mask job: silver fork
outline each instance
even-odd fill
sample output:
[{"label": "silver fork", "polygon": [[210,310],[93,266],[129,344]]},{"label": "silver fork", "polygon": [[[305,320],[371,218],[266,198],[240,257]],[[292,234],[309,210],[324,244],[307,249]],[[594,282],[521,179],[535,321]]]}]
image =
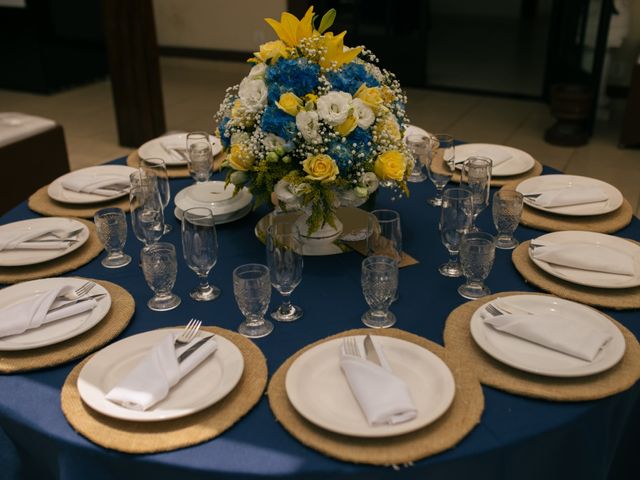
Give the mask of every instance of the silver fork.
[{"label": "silver fork", "polygon": [[498,316],[503,315],[505,314],[492,304],[491,303],[487,303],[486,305],[485,303],[485,309],[489,314],[493,316]]},{"label": "silver fork", "polygon": [[182,332],[175,340],[174,344],[174,348],[177,348],[179,346],[187,344],[196,336],[202,323],[201,321],[196,319],[192,318],[184,328]]},{"label": "silver fork", "polygon": [[92,281],[88,281],[82,285],[75,290],[64,294],[59,296],[58,299],[71,300],[75,300],[80,298],[87,294],[91,290],[95,287],[96,283]]},{"label": "silver fork", "polygon": [[348,337],[343,340],[345,354],[356,357],[361,357],[360,352],[355,337]]}]

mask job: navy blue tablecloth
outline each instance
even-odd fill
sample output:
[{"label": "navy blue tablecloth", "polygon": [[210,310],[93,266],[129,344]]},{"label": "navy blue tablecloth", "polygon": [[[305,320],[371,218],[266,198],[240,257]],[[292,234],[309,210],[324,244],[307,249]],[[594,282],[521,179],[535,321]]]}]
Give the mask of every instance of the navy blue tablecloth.
[{"label": "navy blue tablecloth", "polygon": [[[485,408],[480,424],[453,449],[401,469],[355,465],[331,459],[300,444],[275,421],[265,396],[245,418],[214,440],[189,448],[153,455],[128,455],[101,448],[74,432],[61,413],[59,395],[66,377],[77,361],[41,371],[0,376],[0,478],[54,478],[71,479],[180,478],[345,478],[514,479],[572,479],[637,478],[640,467],[636,445],[640,436],[640,384],[616,396],[596,401],[558,403],[520,397],[483,386]],[[238,265],[251,262],[265,263],[263,245],[254,237],[253,227],[267,211],[264,207],[237,222],[219,226],[220,258],[210,277],[223,293],[215,302],[197,303],[187,296],[198,280],[180,258],[175,292],[183,298],[182,306],[170,312],[155,313],[145,306],[151,295],[138,266],[140,244],[130,231],[125,250],[135,258],[126,268],[109,270],[100,266],[99,258],[69,274],[109,280],[126,288],[136,298],[136,312],[131,323],[119,338],[162,327],[181,325],[193,316],[207,324],[235,330],[242,319],[234,300],[232,289],[232,270]],[[376,201],[377,208],[393,208],[401,213],[405,250],[421,262],[400,271],[399,301],[391,307],[399,320],[396,326],[442,344],[443,324],[449,312],[464,302],[455,290],[462,280],[445,278],[437,274],[437,266],[448,258],[437,228],[439,210],[424,203],[435,192],[429,182],[411,185],[411,198],[394,199],[390,192],[380,192]],[[303,281],[293,294],[294,301],[306,310],[302,320],[289,324],[276,324],[273,334],[256,342],[266,356],[270,375],[291,355],[309,343],[344,330],[362,327],[360,317],[367,307],[360,288],[360,255],[352,252],[333,256],[305,258]],[[495,265],[486,283],[495,291],[536,291],[519,276],[510,259],[511,251],[497,251]],[[638,311],[606,312],[640,337],[640,316]],[[23,203],[2,217],[2,224],[36,216]],[[181,257],[179,225],[168,208],[167,217],[175,229],[165,239],[175,244]],[[617,235],[640,240],[640,222],[636,219]],[[478,224],[482,229],[493,233],[490,210],[480,214]],[[537,236],[539,232],[519,226],[516,235],[521,241]],[[188,179],[171,181],[173,194],[192,183]],[[274,290],[270,307],[274,308],[281,300]]]}]

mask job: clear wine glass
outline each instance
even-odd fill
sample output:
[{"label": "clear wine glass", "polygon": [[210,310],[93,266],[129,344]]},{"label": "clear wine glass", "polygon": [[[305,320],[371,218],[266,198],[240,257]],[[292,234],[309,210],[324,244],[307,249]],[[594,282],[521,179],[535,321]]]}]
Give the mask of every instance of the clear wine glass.
[{"label": "clear wine glass", "polygon": [[459,246],[462,236],[469,231],[473,216],[473,205],[472,194],[469,190],[462,188],[451,188],[444,191],[441,209],[441,216],[439,226],[441,234],[441,238],[450,255],[449,261],[439,267],[439,272],[443,275],[449,277],[459,277],[463,274],[458,259]]},{"label": "clear wine glass", "polygon": [[369,219],[367,238],[367,256],[377,255],[390,257],[399,263],[402,256],[402,231],[401,227],[400,216],[397,211],[386,209],[379,209],[371,212]]},{"label": "clear wine glass", "polygon": [[172,244],[164,242],[160,242],[148,246],[142,249],[141,253],[142,267],[145,279],[147,283],[154,293],[154,297],[147,302],[147,306],[152,310],[157,311],[166,311],[174,309],[181,303],[181,299],[176,295],[172,293],[172,289],[175,283],[177,272],[177,261],[175,248]]},{"label": "clear wine glass", "polygon": [[413,169],[407,179],[408,182],[419,183],[425,181],[428,177],[424,172],[424,167],[427,163],[425,157],[428,153],[429,149],[427,137],[421,134],[414,134],[409,135],[405,138],[405,142],[414,159]]},{"label": "clear wine glass", "polygon": [[270,272],[272,286],[283,296],[283,302],[276,310],[271,313],[271,318],[278,321],[285,322],[295,321],[303,316],[303,311],[301,307],[291,304],[290,296],[302,279],[303,266],[302,245],[297,226],[292,222],[278,222],[268,227],[266,238],[266,252],[267,262]]},{"label": "clear wine glass", "polygon": [[107,253],[106,257],[102,259],[101,264],[107,268],[119,268],[128,265],[131,261],[131,257],[123,252],[124,247],[127,235],[127,226],[124,212],[119,208],[105,208],[96,212],[94,216],[94,221],[98,237],[104,246]]},{"label": "clear wine glass", "polygon": [[[429,178],[436,189],[436,196],[427,200],[428,203],[433,206],[442,206],[442,196],[444,189],[453,175],[455,158],[455,145],[453,136],[447,134],[439,133],[434,135],[430,143],[430,151],[426,158],[427,162],[427,171]],[[438,155],[442,155],[442,162],[435,161]]]},{"label": "clear wine glass", "polygon": [[271,333],[273,329],[273,324],[264,318],[270,302],[271,288],[270,272],[267,266],[259,264],[246,264],[236,268],[233,273],[233,289],[237,304],[245,319],[238,328],[239,333],[250,338],[258,338],[263,337]]},{"label": "clear wine glass", "polygon": [[387,328],[396,323],[396,316],[388,310],[393,301],[397,291],[398,281],[398,263],[391,258],[386,256],[379,256],[375,255],[365,258],[362,263],[361,280],[363,293],[370,310],[366,312],[361,318],[362,322],[366,325],[373,328]]},{"label": "clear wine glass", "polygon": [[187,209],[183,214],[182,227],[182,237],[183,255],[188,267],[198,275],[200,283],[198,287],[189,294],[195,301],[210,301],[216,299],[221,293],[219,288],[208,283],[208,275],[217,262],[218,252],[217,234],[213,215],[210,209],[201,207]]},{"label": "clear wine glass", "polygon": [[157,187],[157,180],[155,176],[147,174],[144,170],[140,169],[130,175],[131,185],[129,196],[132,227],[135,235],[146,247],[160,240],[164,232],[164,218],[162,202],[159,191]]},{"label": "clear wine glass", "polygon": [[[165,209],[169,205],[171,196],[169,178],[165,161],[159,158],[140,159],[140,167],[150,175],[155,175],[157,180],[157,185],[160,195],[162,204]],[[172,231],[172,226],[165,222],[164,231],[164,235]]]},{"label": "clear wine glass", "polygon": [[458,292],[462,297],[473,300],[491,294],[490,290],[484,283],[492,268],[495,256],[495,239],[492,235],[482,232],[471,232],[464,235],[461,240],[460,249],[460,257],[463,273],[466,278],[466,282],[458,288]]},{"label": "clear wine glass", "polygon": [[186,142],[189,172],[192,178],[198,183],[203,183],[208,181],[212,173],[213,165],[212,145],[206,132],[198,131],[187,133]]},{"label": "clear wine glass", "polygon": [[523,208],[523,194],[514,190],[499,190],[494,194],[492,207],[493,219],[497,231],[496,242],[496,248],[503,249],[512,249],[519,245],[518,240],[514,237],[514,233],[519,223]]},{"label": "clear wine glass", "polygon": [[461,184],[464,184],[472,192],[473,202],[473,219],[470,231],[478,231],[475,224],[479,213],[485,209],[489,205],[492,162],[491,158],[476,156],[471,156],[464,162],[461,173]]}]

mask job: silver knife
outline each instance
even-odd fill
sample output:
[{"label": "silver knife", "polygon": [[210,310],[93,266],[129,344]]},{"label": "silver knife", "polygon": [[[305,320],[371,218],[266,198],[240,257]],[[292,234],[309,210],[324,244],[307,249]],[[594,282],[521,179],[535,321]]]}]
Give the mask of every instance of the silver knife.
[{"label": "silver knife", "polygon": [[51,313],[67,307],[73,305],[87,301],[91,299],[98,299],[102,297],[108,295],[105,293],[100,293],[102,294],[97,294],[83,297],[75,300],[70,301],[48,310],[47,313]]},{"label": "silver knife", "polygon": [[366,359],[382,367],[382,364],[376,350],[370,335],[366,335],[364,341],[364,347],[365,351]]},{"label": "silver knife", "polygon": [[208,336],[201,339],[186,350],[179,355],[177,359],[178,363],[182,363],[185,360],[190,356],[210,339],[216,336],[214,334],[209,336]]}]

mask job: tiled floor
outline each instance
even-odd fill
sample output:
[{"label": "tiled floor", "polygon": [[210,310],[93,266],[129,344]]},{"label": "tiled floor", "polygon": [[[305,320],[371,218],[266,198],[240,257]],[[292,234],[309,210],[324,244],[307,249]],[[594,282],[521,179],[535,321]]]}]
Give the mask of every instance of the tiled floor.
[{"label": "tiled floor", "polygon": [[[617,147],[622,106],[616,104],[610,121],[598,123],[595,134],[587,145],[579,148],[557,147],[544,142],[543,135],[546,128],[554,123],[546,104],[530,101],[478,96],[409,88],[408,114],[411,122],[433,132],[448,132],[465,141],[494,143],[510,145],[527,151],[544,164],[557,168],[567,173],[596,177],[616,185],[635,208],[636,215],[640,215],[640,149],[621,149]],[[65,129],[72,169],[100,163],[127,154],[129,150],[118,145],[109,81],[103,81],[49,96],[44,96],[0,90],[0,104],[3,111],[18,111],[47,117],[58,121]],[[162,75],[167,126],[169,130],[213,130],[215,113],[227,87],[239,82],[249,67],[240,63],[232,63],[164,58],[162,62]]]}]

